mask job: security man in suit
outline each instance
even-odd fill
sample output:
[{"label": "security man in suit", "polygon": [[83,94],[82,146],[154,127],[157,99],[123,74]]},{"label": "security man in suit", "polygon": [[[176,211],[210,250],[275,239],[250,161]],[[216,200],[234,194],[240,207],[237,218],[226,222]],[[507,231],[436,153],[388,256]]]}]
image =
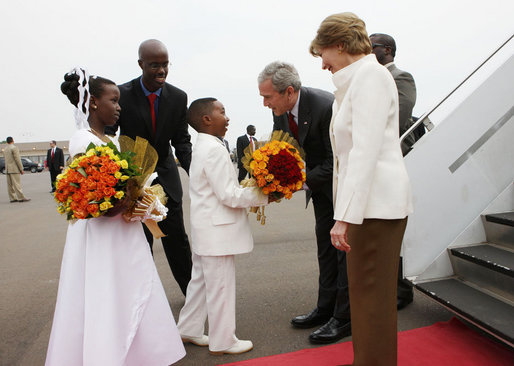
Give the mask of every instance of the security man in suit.
[{"label": "security man in suit", "polygon": [[273,111],[274,130],[283,130],[296,138],[306,154],[306,192],[307,204],[312,197],[316,222],[315,226],[319,269],[319,288],[317,306],[310,313],[293,318],[291,322],[294,327],[303,328],[322,326],[308,336],[311,343],[331,343],[351,334],[349,301],[348,294],[348,282],[346,268],[346,253],[336,249],[331,245],[330,231],[334,224],[332,184],[333,158],[329,135],[329,129],[332,113],[333,95],[325,91],[307,87],[302,87],[299,74],[292,64],[276,61],[266,66],[259,76],[258,81],[260,94],[263,98],[263,104]]},{"label": "security man in suit", "polygon": [[[119,86],[120,96],[121,115],[116,125],[112,129],[106,128],[106,133],[114,134],[119,126],[121,135],[125,135],[134,139],[138,136],[146,139],[156,150],[158,154],[158,162],[155,170],[158,176],[154,183],[160,184],[164,189],[168,197],[167,207],[168,211],[166,219],[158,223],[161,229],[166,236],[161,239],[171,270],[184,295],[191,277],[192,264],[190,244],[184,226],[182,206],[182,187],[176,162],[171,147],[172,145],[182,168],[188,173],[191,160],[191,145],[186,118],[187,104],[187,96],[185,92],[167,83],[166,78],[168,73],[169,61],[167,49],[163,43],[154,39],[143,41],[139,48],[139,58],[138,63],[142,71],[142,76]],[[151,248],[154,239],[150,232],[145,228],[145,232]]]},{"label": "security man in suit", "polygon": [[238,181],[241,182],[246,176],[248,172],[243,165],[242,159],[244,156],[244,149],[252,143],[254,147],[258,140],[254,136],[256,132],[256,128],[252,125],[248,125],[246,129],[247,134],[241,136],[237,138],[236,146],[238,165]]},{"label": "security man in suit", "polygon": [[48,169],[49,169],[51,180],[51,192],[55,192],[56,189],[55,184],[57,175],[61,173],[64,168],[64,157],[63,150],[56,146],[56,141],[52,140],[50,143],[50,148],[47,152],[47,156],[46,160]]},{"label": "security man in suit", "polygon": [[23,193],[21,186],[21,182],[20,175],[24,175],[23,165],[20,157],[19,150],[14,144],[14,139],[10,136],[6,138],[7,146],[4,150],[5,164],[5,170],[7,182],[7,187],[9,198],[11,203],[18,202],[26,202],[30,201],[30,198],[26,198]]},{"label": "security man in suit", "polygon": [[[387,68],[391,73],[397,86],[399,98],[399,135],[401,136],[410,128],[413,123],[412,116],[412,111],[416,101],[416,89],[414,80],[411,74],[397,68],[394,62],[396,51],[396,47],[395,40],[390,36],[386,34],[377,33],[369,36],[372,43],[372,51],[376,56],[378,62]],[[402,259],[400,256],[400,267],[398,273],[398,291],[397,295],[398,299],[397,306],[398,310],[403,309],[413,301],[413,291],[412,284],[403,278],[402,263]],[[404,139],[401,147],[404,156],[409,152],[415,141],[415,136],[411,134]]]}]

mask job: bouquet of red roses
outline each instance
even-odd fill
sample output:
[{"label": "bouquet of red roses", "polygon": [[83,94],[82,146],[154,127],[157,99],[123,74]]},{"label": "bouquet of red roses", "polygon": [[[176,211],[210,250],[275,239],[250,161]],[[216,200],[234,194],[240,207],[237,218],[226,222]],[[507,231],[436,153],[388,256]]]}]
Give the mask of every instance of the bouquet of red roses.
[{"label": "bouquet of red roses", "polygon": [[75,158],[71,163],[57,178],[54,197],[58,205],[57,209],[59,213],[66,215],[68,220],[94,218],[105,214],[116,205],[126,199],[126,189],[128,180],[132,177],[140,175],[140,170],[132,161],[134,153],[129,151],[119,152],[114,143],[110,142],[105,145],[97,146],[92,143],[86,148],[86,153]]}]

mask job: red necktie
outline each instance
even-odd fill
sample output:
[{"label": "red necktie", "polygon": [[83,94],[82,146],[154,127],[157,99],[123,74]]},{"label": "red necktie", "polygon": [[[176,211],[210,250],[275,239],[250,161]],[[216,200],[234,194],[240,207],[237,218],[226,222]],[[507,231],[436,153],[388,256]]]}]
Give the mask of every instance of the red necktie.
[{"label": "red necktie", "polygon": [[154,104],[155,100],[157,97],[157,95],[152,93],[147,96],[149,100],[150,104],[150,109],[152,121],[152,125],[154,134],[155,134],[156,128],[156,123],[155,108]]},{"label": "red necktie", "polygon": [[54,154],[54,149],[52,149],[51,155],[51,159],[53,162]]},{"label": "red necktie", "polygon": [[294,116],[289,112],[288,111],[289,129],[297,141],[298,139],[298,126],[296,123],[294,119]]},{"label": "red necktie", "polygon": [[252,153],[254,150],[255,152],[254,140],[253,142],[253,137],[250,137],[250,144]]}]

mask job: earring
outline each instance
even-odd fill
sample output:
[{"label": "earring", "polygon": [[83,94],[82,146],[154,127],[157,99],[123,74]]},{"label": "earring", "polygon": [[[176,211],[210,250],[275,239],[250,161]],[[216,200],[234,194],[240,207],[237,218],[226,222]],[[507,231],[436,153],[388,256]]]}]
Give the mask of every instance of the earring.
[{"label": "earring", "polygon": [[340,56],[343,52],[341,49],[338,49],[338,53]]},{"label": "earring", "polygon": [[92,106],[93,110],[96,110],[98,108],[96,107],[98,106],[94,105]]}]

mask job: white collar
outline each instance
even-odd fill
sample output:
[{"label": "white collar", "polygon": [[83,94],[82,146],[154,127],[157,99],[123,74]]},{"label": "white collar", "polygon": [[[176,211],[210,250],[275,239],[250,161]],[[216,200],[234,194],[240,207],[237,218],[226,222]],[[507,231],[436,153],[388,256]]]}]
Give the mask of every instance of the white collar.
[{"label": "white collar", "polygon": [[296,122],[298,121],[299,105],[300,98],[301,94],[301,90],[299,90],[298,93],[298,97],[296,102],[294,106],[289,113],[291,113],[293,116]]}]

